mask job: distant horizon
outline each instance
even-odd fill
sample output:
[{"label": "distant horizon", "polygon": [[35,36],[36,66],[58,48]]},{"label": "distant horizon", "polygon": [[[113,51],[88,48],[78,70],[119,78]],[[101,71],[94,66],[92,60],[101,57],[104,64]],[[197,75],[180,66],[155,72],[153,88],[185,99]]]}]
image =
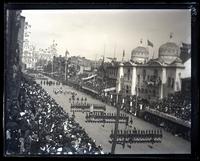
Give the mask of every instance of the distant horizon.
[{"label": "distant horizon", "polygon": [[[129,60],[131,57],[131,51],[135,48],[140,45],[148,48],[150,53],[150,58],[154,52],[156,58],[158,55],[158,50],[161,45],[169,41],[173,41],[180,46],[182,42],[191,44],[191,10],[188,9],[176,10],[106,10],[89,10],[22,10],[22,16],[24,16],[26,21],[31,25],[30,43],[36,46],[37,49],[41,48],[46,49],[52,44],[53,40],[58,44],[57,49],[58,50],[57,54],[63,56],[68,49],[70,56],[79,56],[92,60],[99,60],[104,55],[107,57],[114,57],[114,54],[119,62],[122,58],[123,50],[125,50],[125,60]],[[147,46],[147,39],[153,43],[153,49],[151,46]],[[170,40],[170,33],[173,33],[173,38]],[[140,42],[142,38],[142,45]]]}]

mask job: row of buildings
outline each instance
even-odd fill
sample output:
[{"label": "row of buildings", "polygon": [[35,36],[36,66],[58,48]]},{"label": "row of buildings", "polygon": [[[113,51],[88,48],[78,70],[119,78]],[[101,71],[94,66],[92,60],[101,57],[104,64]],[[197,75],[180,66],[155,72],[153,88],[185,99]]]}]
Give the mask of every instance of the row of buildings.
[{"label": "row of buildings", "polygon": [[72,75],[87,74],[85,73],[89,74],[94,72],[97,67],[101,65],[100,61],[95,61],[88,59],[84,57],[76,56],[72,56],[70,57],[62,56],[61,55],[57,57],[55,56],[53,57],[53,61],[49,63],[50,67],[51,68],[46,68],[46,64],[44,67],[44,72],[51,73],[53,73],[62,80],[66,79],[65,75],[69,74],[68,75],[70,78]]}]

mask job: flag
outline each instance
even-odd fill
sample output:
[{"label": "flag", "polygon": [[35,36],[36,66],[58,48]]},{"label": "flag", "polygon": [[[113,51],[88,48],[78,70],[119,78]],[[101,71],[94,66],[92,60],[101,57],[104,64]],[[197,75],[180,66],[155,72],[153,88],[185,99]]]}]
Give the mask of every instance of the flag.
[{"label": "flag", "polygon": [[125,50],[123,50],[123,57],[125,57]]},{"label": "flag", "polygon": [[142,39],[140,39],[140,43],[142,44]]},{"label": "flag", "polygon": [[173,36],[173,33],[171,31],[170,36],[170,40]]},{"label": "flag", "polygon": [[149,46],[151,46],[153,48],[154,45],[153,44],[151,41],[147,40],[148,47]]}]

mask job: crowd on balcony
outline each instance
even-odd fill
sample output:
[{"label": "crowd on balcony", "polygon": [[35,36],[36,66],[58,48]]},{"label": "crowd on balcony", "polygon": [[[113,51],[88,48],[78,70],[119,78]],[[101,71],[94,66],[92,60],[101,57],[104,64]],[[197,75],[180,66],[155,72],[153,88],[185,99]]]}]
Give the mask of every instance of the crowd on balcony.
[{"label": "crowd on balcony", "polygon": [[149,107],[157,110],[161,112],[166,113],[170,115],[174,116],[183,120],[191,122],[191,100],[188,100],[183,93],[179,92],[172,94],[164,98],[160,101],[154,102],[151,103]]},{"label": "crowd on balcony", "polygon": [[[153,102],[149,102],[148,100],[142,99],[142,98],[138,96],[136,102],[136,96],[127,96],[121,99],[119,94],[118,104],[121,106],[121,110],[123,110],[128,113],[134,114],[138,108],[139,110],[140,108],[145,109],[145,107],[150,107],[148,108],[154,109],[160,112],[167,113],[165,114],[171,115],[178,118],[182,119],[182,120],[191,122],[191,100],[185,97],[184,93],[180,92],[176,92],[178,93],[171,94],[168,96],[159,101]],[[111,96],[109,95],[105,96],[104,95],[104,100],[107,100],[107,102],[112,104],[113,106],[116,99],[116,95],[113,95],[111,100]],[[137,107],[136,109],[136,105],[137,103]]]},{"label": "crowd on balcony", "polygon": [[63,109],[63,108],[56,103],[55,100],[50,97],[47,92],[44,91],[40,85],[33,81],[23,78],[21,82],[20,92],[19,96],[19,100],[13,103],[7,108],[6,115],[6,153],[9,154],[29,154],[27,155],[50,154],[56,155],[63,154],[103,154],[102,147],[100,146],[97,147],[94,139],[90,138],[83,128],[70,117],[68,115]]}]

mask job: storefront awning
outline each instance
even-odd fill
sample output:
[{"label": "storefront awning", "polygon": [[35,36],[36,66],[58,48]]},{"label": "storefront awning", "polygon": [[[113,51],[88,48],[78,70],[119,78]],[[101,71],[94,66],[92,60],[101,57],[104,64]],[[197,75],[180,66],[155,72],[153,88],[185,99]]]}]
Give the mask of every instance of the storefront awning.
[{"label": "storefront awning", "polygon": [[107,92],[116,90],[116,87],[110,87],[112,88],[108,88],[104,89],[104,92]]}]

